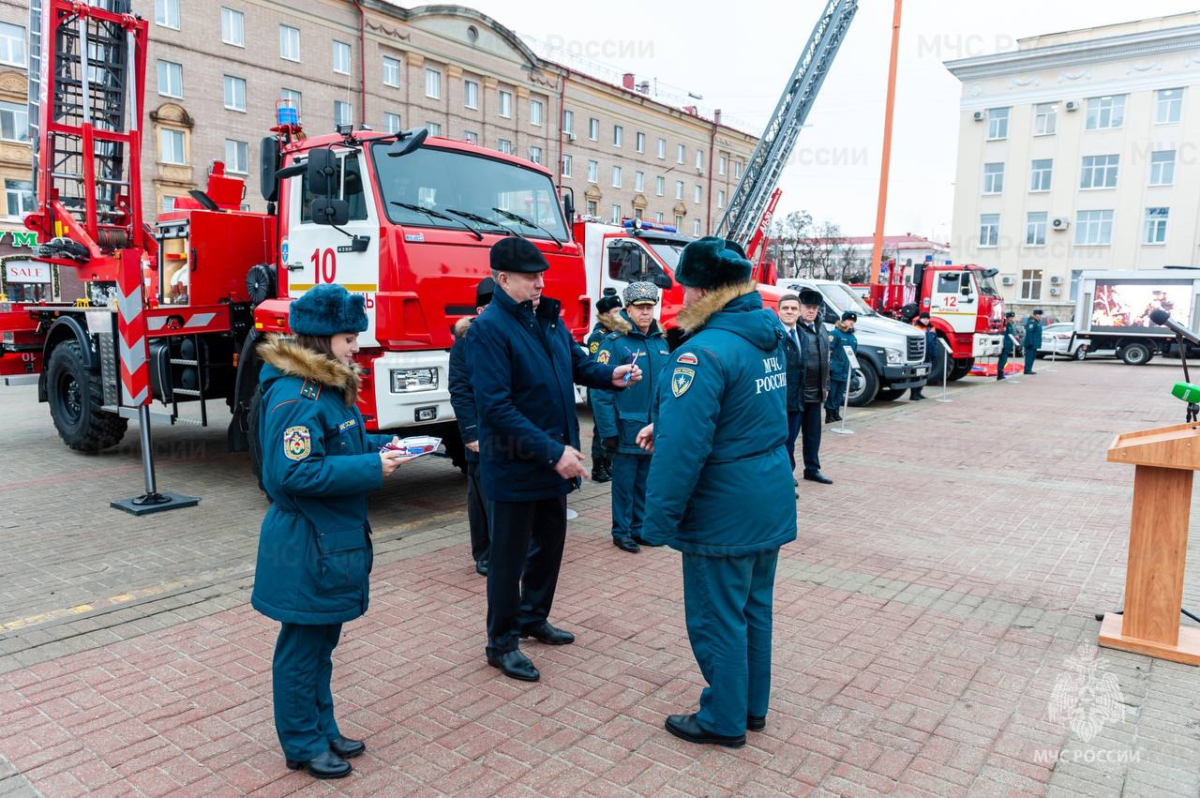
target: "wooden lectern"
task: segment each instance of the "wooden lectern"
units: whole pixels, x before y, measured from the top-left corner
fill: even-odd
[[[1200,424],[1183,424],[1119,435],[1108,451],[1108,461],[1136,465],[1128,557],[1124,615],[1106,613],[1099,634],[1099,645],[1192,665],[1200,665],[1200,629],[1181,627],[1180,620],[1194,470],[1200,469]]]

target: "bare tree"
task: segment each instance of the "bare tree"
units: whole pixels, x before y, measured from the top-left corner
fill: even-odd
[[[799,276],[799,270],[802,262],[806,239],[811,235],[812,217],[807,211],[793,211],[786,216],[780,225],[776,239],[785,256],[786,266],[782,273],[789,277]]]
[[[827,220],[813,228],[813,233],[806,241],[804,258],[807,276],[822,279],[832,279],[835,268],[836,252],[840,245],[842,237],[840,226]]]

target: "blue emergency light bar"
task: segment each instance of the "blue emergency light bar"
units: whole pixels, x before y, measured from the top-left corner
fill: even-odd
[[[299,118],[298,109],[294,107],[280,105],[276,108],[277,126],[299,126]]]
[[[678,229],[674,226],[657,223],[648,222],[641,219],[631,219],[627,218],[622,220],[622,227],[635,230],[656,230],[664,232],[676,233]]]

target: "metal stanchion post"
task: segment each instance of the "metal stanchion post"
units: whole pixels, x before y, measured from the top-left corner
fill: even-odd
[[[951,351],[944,338],[938,338],[939,343],[943,349],[943,392],[941,397],[936,400],[940,403],[948,403],[954,401],[947,397],[948,369],[948,364],[950,360]]]
[[[840,428],[833,428],[829,430],[831,433],[838,434],[850,435],[854,434],[853,430],[846,428],[846,415],[848,412],[848,403],[850,390],[855,371],[859,370],[859,365],[853,350],[848,346],[844,346],[843,349],[849,361],[849,366],[847,376],[847,383],[843,401],[843,411],[841,415]]]
[[[1057,371],[1057,369],[1053,367],[1053,364],[1056,364],[1056,357],[1057,347],[1056,343],[1052,342],[1051,349],[1051,357],[1052,367],[1048,368],[1044,370],[1048,373],[1053,373]],[[1055,341],[1059,340],[1056,334]]]

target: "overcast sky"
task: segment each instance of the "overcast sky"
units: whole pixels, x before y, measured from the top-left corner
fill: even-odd
[[[759,136],[826,0],[709,2],[685,4],[606,0],[601,3],[556,3],[509,0],[467,0],[469,4],[523,36],[531,36],[611,69],[702,95],[701,110],[721,108],[726,120]],[[904,4],[886,233],[931,235],[949,241],[957,142],[957,116],[961,85],[942,65],[943,61],[1013,49],[1021,37],[1188,11],[1198,6],[1185,0],[1141,0],[1137,3],[1097,0],[909,0]],[[871,235],[875,220],[893,3],[888,0],[864,0],[796,145],[791,164],[783,175],[779,214],[800,209],[840,224],[846,235]]]

